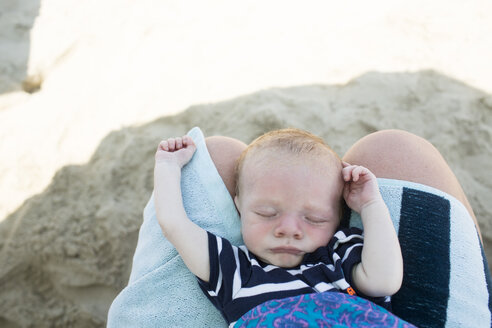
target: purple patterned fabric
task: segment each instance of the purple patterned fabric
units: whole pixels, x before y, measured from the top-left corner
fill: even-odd
[[[236,323],[234,327],[415,327],[394,315],[385,309],[369,301],[359,297],[337,292],[325,292],[323,293],[306,294],[279,300],[272,300],[264,303],[254,308],[241,317]]]

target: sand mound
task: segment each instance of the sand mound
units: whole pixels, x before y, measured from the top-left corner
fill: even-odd
[[[353,142],[370,132],[388,128],[405,129],[430,140],[442,153],[458,176],[476,212],[486,244],[487,255],[492,255],[492,211],[489,206],[492,189],[491,160],[492,148],[492,96],[430,70],[416,73],[368,73],[344,85],[316,85],[266,90],[219,103],[193,106],[181,114],[162,118],[148,124],[121,129],[110,134],[103,140],[89,162],[83,165],[66,166],[57,172],[50,185],[41,193],[31,198],[0,224],[0,327],[62,327],[101,327],[105,325],[107,311],[112,300],[125,285],[129,276],[143,208],[152,191],[153,152],[160,138],[183,134],[192,126],[200,126],[206,135],[227,135],[247,142],[267,130],[291,126],[307,129],[323,137],[338,153],[343,154]]]

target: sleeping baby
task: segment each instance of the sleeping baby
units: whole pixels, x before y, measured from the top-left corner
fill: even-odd
[[[155,157],[154,184],[156,215],[165,237],[173,244],[188,268],[197,278],[202,291],[221,312],[230,327],[252,308],[269,300],[305,294],[327,292],[341,292],[366,298],[389,309],[390,296],[398,291],[402,283],[403,267],[400,246],[387,208],[380,194],[376,178],[367,168],[345,163],[316,135],[297,129],[283,129],[264,134],[252,142],[241,155],[237,163],[235,203],[241,218],[241,231],[245,246],[236,247],[227,240],[202,229],[188,218],[183,206],[180,183],[182,167],[190,161],[196,149],[192,139],[187,136],[165,140],[159,144]],[[356,228],[339,228],[343,201],[361,216],[365,233]]]

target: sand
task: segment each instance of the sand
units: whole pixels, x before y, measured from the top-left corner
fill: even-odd
[[[404,129],[428,139],[441,151],[462,184],[479,220],[487,255],[492,259],[492,163],[492,44],[486,31],[492,30],[492,21],[487,17],[492,5],[486,1],[456,2],[399,2],[379,1],[368,4],[332,4],[321,1],[297,9],[296,2],[283,1],[238,3],[221,1],[195,2],[116,1],[24,0],[7,2],[0,10],[0,327],[104,327],[110,302],[127,283],[143,208],[152,190],[153,153],[160,138],[184,134],[191,127],[200,126],[206,135],[226,135],[248,142],[266,130],[291,126],[302,128],[322,136],[341,155],[359,138],[376,130],[391,128]]]

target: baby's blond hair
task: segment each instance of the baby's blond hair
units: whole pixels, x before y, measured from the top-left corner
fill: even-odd
[[[331,158],[335,160],[340,169],[342,166],[340,157],[325,143],[323,139],[313,134],[303,130],[295,128],[288,128],[268,132],[262,135],[249,144],[247,148],[241,154],[236,163],[235,177],[236,187],[235,193],[239,196],[240,180],[245,161],[251,157],[261,153],[266,150],[277,150],[291,155],[298,156],[308,155],[316,159],[320,158],[327,155]]]

